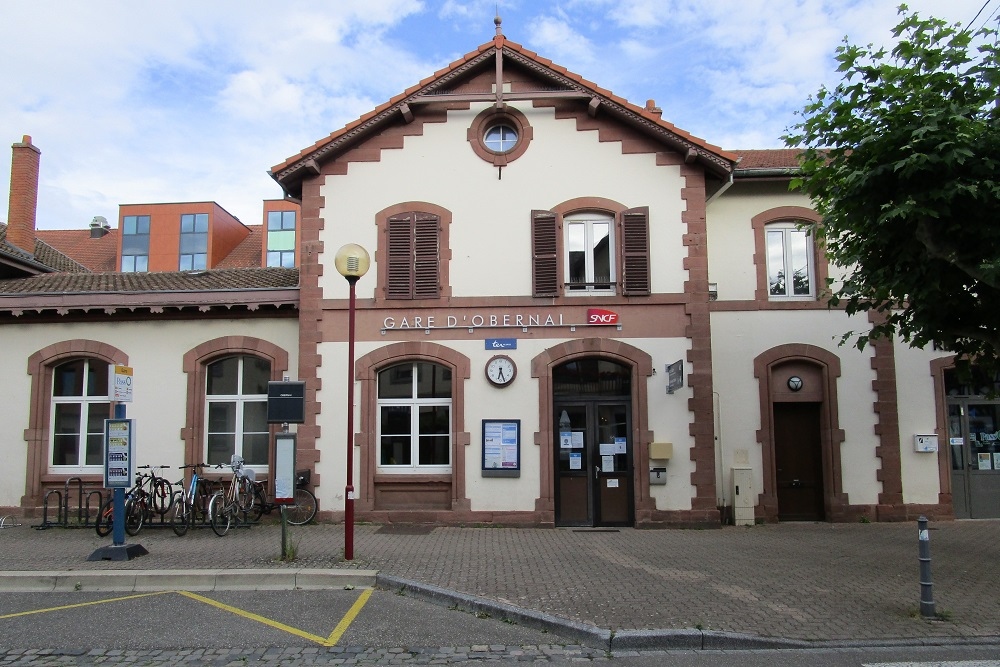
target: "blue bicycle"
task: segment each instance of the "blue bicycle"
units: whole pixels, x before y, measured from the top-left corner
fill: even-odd
[[[199,469],[208,467],[204,464],[181,465],[181,469],[192,468],[192,475],[187,490],[174,502],[174,510],[171,520],[172,528],[176,535],[183,536],[196,521],[203,521],[207,514],[207,503],[209,495],[206,490],[207,481],[199,475]]]

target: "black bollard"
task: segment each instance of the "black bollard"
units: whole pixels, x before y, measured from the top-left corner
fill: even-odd
[[[918,520],[918,536],[920,569],[919,573],[920,581],[920,612],[922,617],[926,619],[936,619],[935,605],[933,598],[933,588],[931,572],[930,542],[929,538],[928,523],[926,517],[920,516]]]

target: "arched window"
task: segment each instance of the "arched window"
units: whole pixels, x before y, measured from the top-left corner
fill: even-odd
[[[389,367],[378,373],[378,451],[377,466],[380,471],[400,473],[415,472],[451,472],[451,438],[452,374],[450,368],[427,362],[408,362]]]
[[[51,465],[55,472],[97,472],[104,462],[103,449],[104,420],[110,417],[109,378],[109,366],[107,362],[91,358],[81,358],[61,363],[53,369],[51,428]]]
[[[248,466],[268,466],[269,433],[266,417],[267,395],[267,384],[271,377],[271,363],[266,359],[248,355],[226,357],[208,364],[206,371],[206,429],[205,462],[211,465],[229,462],[233,454],[241,455]]]

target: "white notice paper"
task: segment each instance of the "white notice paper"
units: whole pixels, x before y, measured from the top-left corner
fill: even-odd
[[[614,458],[613,454],[608,456],[602,456],[602,472],[614,472]]]
[[[569,460],[570,470],[582,470],[582,453],[570,453]]]
[[[607,482],[607,488],[618,488],[619,486],[619,480],[617,479],[608,479]]]

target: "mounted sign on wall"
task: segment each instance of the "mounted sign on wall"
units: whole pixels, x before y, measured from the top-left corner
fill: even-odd
[[[267,423],[304,423],[305,396],[304,398],[305,383],[301,381],[268,381]]]
[[[488,419],[482,421],[482,477],[520,477],[520,420],[516,419],[504,420],[494,420]]]
[[[667,388],[666,387],[667,394],[672,394],[683,386],[683,360],[679,360],[666,366],[666,371],[668,379]]]

